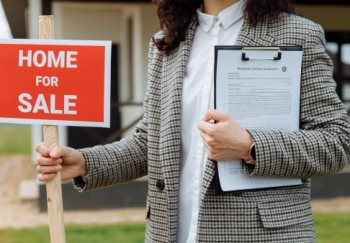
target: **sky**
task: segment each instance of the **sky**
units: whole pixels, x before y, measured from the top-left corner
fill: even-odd
[[[1,1],[0,2],[0,39],[7,39],[12,38],[12,34],[11,34],[9,26],[2,6]]]

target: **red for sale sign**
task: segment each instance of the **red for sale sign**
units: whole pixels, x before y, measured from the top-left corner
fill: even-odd
[[[39,124],[54,125],[82,126],[109,127],[110,107],[110,73],[111,41],[74,41],[52,40],[9,40],[0,42],[0,122],[9,123]]]

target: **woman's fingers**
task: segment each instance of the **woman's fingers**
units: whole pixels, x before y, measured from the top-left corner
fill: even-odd
[[[56,159],[54,158],[66,157],[69,150],[69,149],[65,147],[58,146],[56,147],[55,147],[51,150],[50,155],[51,158]]]
[[[39,174],[38,176],[38,180],[42,182],[46,182],[54,178],[56,174],[54,173],[50,173],[52,174]]]
[[[56,159],[61,157],[65,157],[69,153],[69,149],[65,147],[58,146],[53,148],[52,150],[47,147],[44,143],[38,143],[35,148],[36,152],[40,154],[44,157],[51,157],[52,159]]]
[[[35,146],[35,151],[45,157],[49,157],[50,153],[50,149],[45,146],[44,143],[40,143]]]
[[[57,165],[62,163],[62,159],[61,158],[55,159],[50,158],[41,156],[40,155],[37,159],[37,165],[44,166],[52,166]]]
[[[62,170],[62,166],[61,165],[47,166],[42,166],[38,165],[36,168],[36,171],[40,174],[45,174],[56,173]]]

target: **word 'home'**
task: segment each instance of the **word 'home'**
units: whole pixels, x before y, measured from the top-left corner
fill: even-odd
[[[76,51],[61,51],[57,52],[51,51],[46,51],[39,50],[34,52],[31,50],[26,51],[20,50],[19,53],[19,67],[31,67],[33,66],[38,67],[71,68],[78,68],[77,62],[77,58],[78,52]]]

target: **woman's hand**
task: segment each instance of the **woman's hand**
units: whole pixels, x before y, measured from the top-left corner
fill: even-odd
[[[211,160],[222,161],[234,159],[239,159],[250,160],[250,148],[253,143],[253,139],[250,134],[242,127],[238,124],[236,120],[232,118],[229,114],[221,111],[213,110],[208,110],[204,116],[203,120],[199,123],[198,127],[205,146],[206,147],[206,151]],[[215,124],[212,122],[210,122],[214,120],[216,122]]]
[[[68,180],[80,176],[87,176],[87,169],[85,159],[81,152],[72,148],[60,146],[55,147],[51,150],[44,145],[44,143],[41,143],[36,146],[35,150],[41,155],[37,158],[37,166],[36,170],[39,174],[38,179],[43,182],[49,181],[55,176],[57,172],[61,171],[61,177],[62,181]]]

